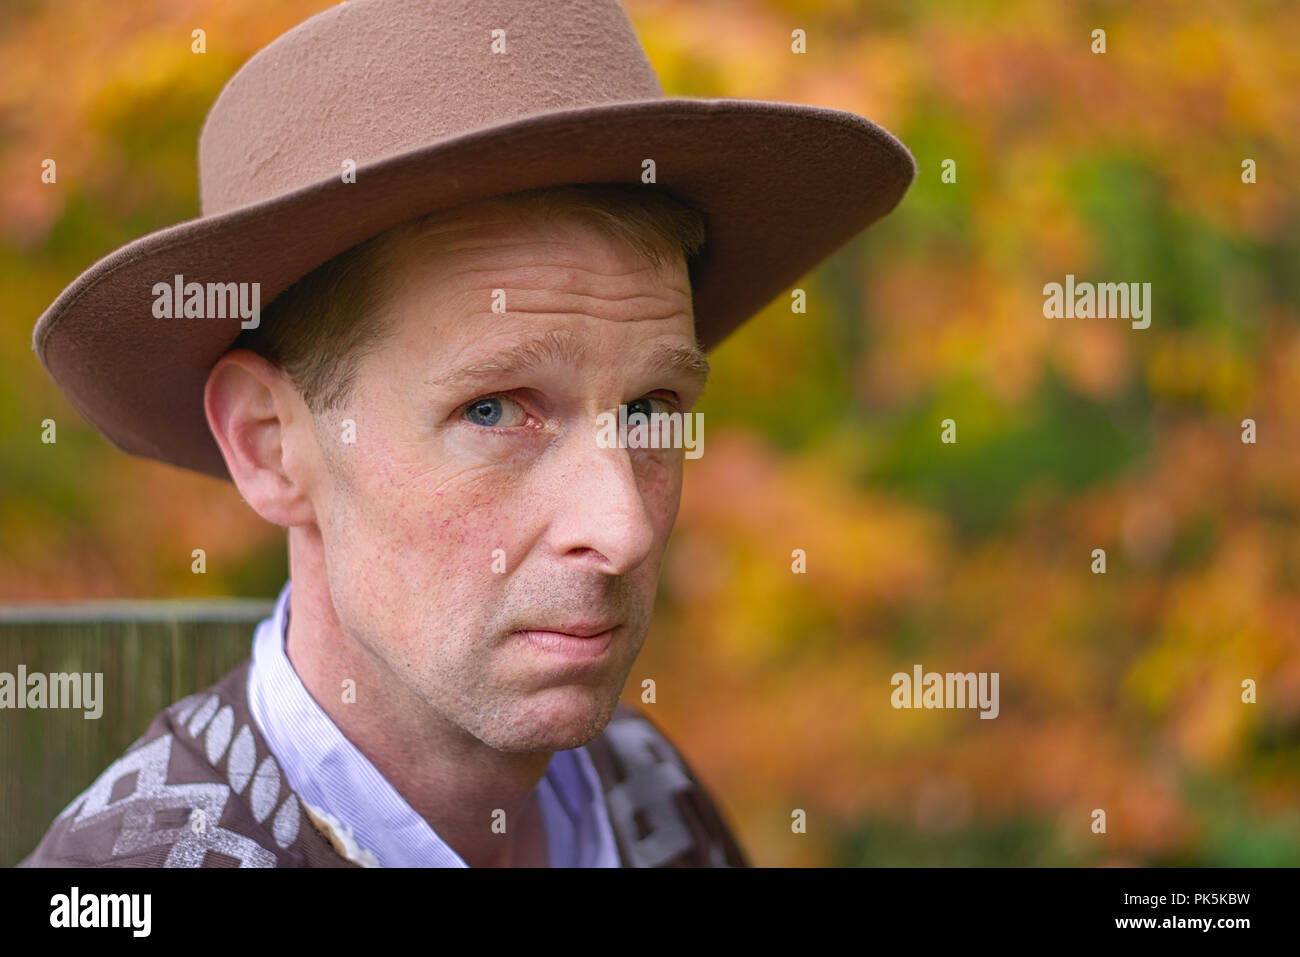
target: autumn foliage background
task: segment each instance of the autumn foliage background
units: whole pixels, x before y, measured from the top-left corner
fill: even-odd
[[[715,371],[705,401],[706,455],[688,463],[681,515],[665,563],[655,628],[627,684],[631,701],[649,676],[659,692],[652,710],[720,800],[757,864],[1300,864],[1300,137],[1300,5],[1289,2],[1000,3],[629,0],[625,4],[668,94],[787,100],[851,110],[879,122],[910,146],[921,172],[898,210],[798,284],[809,296],[805,315],[780,298],[713,354]],[[287,575],[283,533],[247,510],[231,485],[118,452],[77,414],[44,373],[30,347],[35,318],[88,265],[130,239],[198,214],[195,149],[201,122],[222,86],[251,53],[326,4],[320,0],[6,0],[0,21],[0,601],[275,594]],[[928,671],[998,671],[1002,712],[893,710],[889,676],[919,663]],[[1042,286],[1072,273],[1081,280],[1153,283],[1151,328],[1105,319],[1044,319]],[[207,575],[190,573],[192,548],[207,549]],[[57,185],[39,181],[43,158],[57,159]],[[44,418],[58,421],[57,445],[39,441]],[[939,442],[942,419],[956,420],[957,444]],[[1092,834],[1092,809],[1107,810],[1107,834]],[[807,54],[790,52],[792,30],[807,31]],[[1091,573],[1093,548],[1107,550],[1106,574]],[[207,31],[207,53],[191,53],[192,29]],[[807,834],[791,833],[793,809],[807,811]],[[792,550],[806,550],[807,574],[791,573]],[[1258,443],[1242,443],[1242,419],[1256,420]],[[1245,678],[1258,682],[1258,703],[1241,702]],[[956,160],[956,183],[940,182],[943,160]],[[1092,53],[1092,30],[1106,30],[1106,53]],[[1257,183],[1242,183],[1243,159],[1256,161]]]

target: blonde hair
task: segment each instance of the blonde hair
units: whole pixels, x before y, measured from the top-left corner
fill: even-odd
[[[571,217],[631,246],[646,262],[660,268],[684,259],[691,282],[707,237],[704,216],[664,190],[625,184],[576,184],[512,193],[432,213],[406,222],[353,247],[313,270],[276,298],[263,312],[259,328],[243,331],[230,348],[249,348],[285,371],[312,413],[317,415],[345,404],[350,393],[360,358],[382,343],[389,329],[379,321],[398,247],[405,239],[427,240],[436,248],[434,228],[487,204],[520,218]]]

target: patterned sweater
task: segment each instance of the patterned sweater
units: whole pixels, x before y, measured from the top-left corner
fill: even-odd
[[[249,663],[247,659],[210,688],[177,702],[156,716],[145,733],[57,817],[37,847],[18,866],[125,867],[356,867],[348,836],[309,811],[292,790],[251,717],[246,694]],[[601,780],[608,814],[623,867],[705,867],[750,866],[748,861],[702,784],[655,724],[637,710],[621,703],[602,735],[585,746]]]

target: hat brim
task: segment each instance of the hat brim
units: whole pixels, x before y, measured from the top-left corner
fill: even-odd
[[[643,158],[656,161],[656,183],[702,211],[709,233],[693,291],[697,336],[710,349],[823,259],[896,206],[916,174],[908,149],[882,128],[850,112],[787,103],[730,99],[657,98],[558,111],[484,127],[361,166],[353,184],[335,176],[269,200],[155,231],[113,252],[80,275],[39,318],[33,334],[37,356],[77,409],[121,450],[229,480],[224,460],[207,424],[202,400],[208,372],[241,331],[239,319],[155,318],[153,286],[181,273],[187,282],[259,282],[262,308],[302,276],[359,242],[423,213],[494,195],[544,186],[585,182],[640,182]]]

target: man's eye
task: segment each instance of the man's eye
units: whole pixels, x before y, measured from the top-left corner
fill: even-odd
[[[487,427],[513,427],[522,425],[526,418],[524,411],[518,403],[504,396],[490,396],[474,400],[467,406],[464,414],[466,419],[474,424]]]
[[[674,410],[668,401],[658,398],[640,398],[626,404],[628,418],[637,413],[644,414],[648,420],[653,412],[670,413]]]

